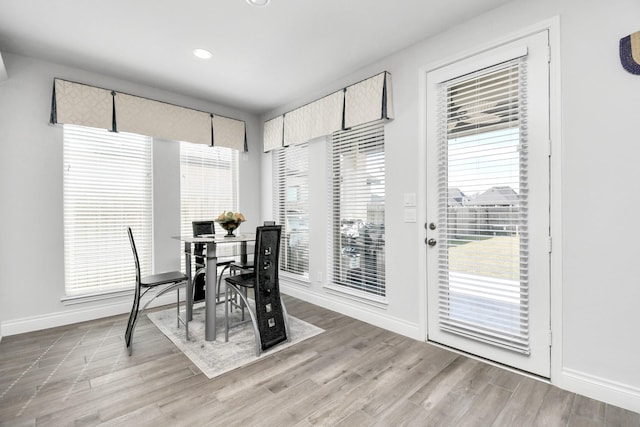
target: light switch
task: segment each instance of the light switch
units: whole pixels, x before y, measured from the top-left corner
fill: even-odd
[[[415,223],[417,220],[417,211],[415,207],[405,207],[404,210],[404,222],[407,223]]]
[[[404,193],[404,206],[407,207],[415,207],[416,205],[416,193]]]

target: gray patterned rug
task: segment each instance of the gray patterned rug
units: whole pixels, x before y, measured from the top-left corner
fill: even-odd
[[[258,358],[255,354],[255,340],[253,328],[250,322],[229,330],[229,342],[224,342],[224,309],[222,305],[218,306],[216,322],[217,336],[215,341],[204,341],[204,305],[194,307],[193,321],[189,322],[189,341],[186,340],[184,325],[177,328],[176,314],[175,307],[169,309],[148,314],[149,319],[210,379],[232,370],[254,362],[306,339],[324,332],[324,330],[294,317],[289,316],[290,340],[277,345],[265,352]],[[240,318],[240,310],[234,310],[232,322]],[[244,315],[249,319],[248,313]]]

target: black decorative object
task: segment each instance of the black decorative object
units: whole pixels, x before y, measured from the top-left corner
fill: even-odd
[[[640,75],[640,30],[621,39],[619,45],[621,63],[624,69],[633,74]]]

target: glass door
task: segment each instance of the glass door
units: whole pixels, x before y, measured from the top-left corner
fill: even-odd
[[[428,78],[428,123],[432,125],[428,137],[427,213],[429,222],[427,260],[428,276],[428,336],[430,340],[539,375],[548,377],[550,369],[549,330],[549,196],[548,107],[548,63],[546,59],[547,36],[545,32],[429,73]]]

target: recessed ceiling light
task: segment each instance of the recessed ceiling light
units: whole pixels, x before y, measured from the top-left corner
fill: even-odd
[[[269,4],[270,0],[247,0],[248,3],[253,6],[261,7],[265,6]]]
[[[205,49],[197,48],[198,49],[194,49],[193,54],[197,57],[203,59],[208,59],[212,58],[213,54],[209,51]]]

